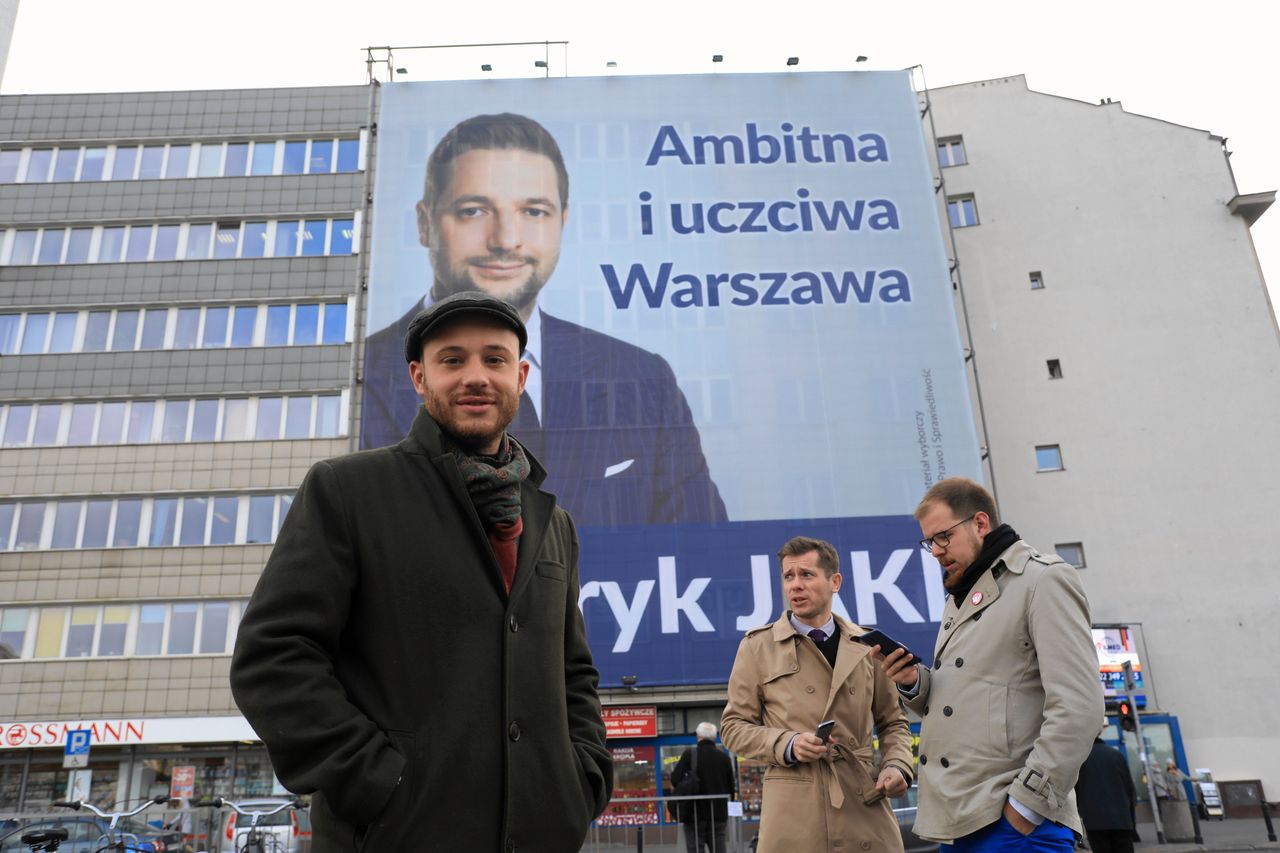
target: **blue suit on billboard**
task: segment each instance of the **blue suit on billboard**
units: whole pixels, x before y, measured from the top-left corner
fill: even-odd
[[[542,312],[541,368],[542,372],[541,420],[526,395],[510,430],[549,470],[542,488],[553,493],[579,526],[716,522],[727,520],[724,504],[710,475],[690,409],[667,361],[655,353]],[[399,442],[407,432],[422,404],[411,384],[404,359],[403,338],[417,306],[394,323],[366,339],[361,448],[372,448]]]

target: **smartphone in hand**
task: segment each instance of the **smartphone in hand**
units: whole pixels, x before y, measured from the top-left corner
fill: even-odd
[[[868,646],[879,646],[882,655],[887,656],[898,649],[904,649],[907,655],[906,664],[917,663],[921,660],[909,651],[900,643],[877,629],[872,629],[854,639]]]
[[[828,743],[831,734],[835,724],[835,720],[828,720],[820,723],[815,730],[815,735],[824,743]]]

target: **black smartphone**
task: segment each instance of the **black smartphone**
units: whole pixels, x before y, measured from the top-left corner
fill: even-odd
[[[824,743],[828,742],[835,724],[835,720],[828,720],[820,723],[815,730],[815,735]]]
[[[900,643],[877,629],[873,629],[860,636],[856,637],[858,641],[869,646],[879,646],[882,654],[886,657],[898,649],[905,649],[907,656],[907,663],[917,663],[920,659],[908,650]]]

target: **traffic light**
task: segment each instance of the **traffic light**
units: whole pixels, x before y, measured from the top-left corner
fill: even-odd
[[[1122,730],[1131,732],[1136,731],[1136,727],[1133,714],[1133,709],[1128,701],[1121,701],[1118,706],[1117,709]]]

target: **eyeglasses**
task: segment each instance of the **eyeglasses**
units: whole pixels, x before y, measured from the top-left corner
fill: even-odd
[[[919,543],[923,549],[930,550],[934,547],[941,549],[946,549],[952,537],[952,531],[964,524],[972,520],[976,517],[976,513],[967,518],[936,534],[929,538],[921,539]]]

